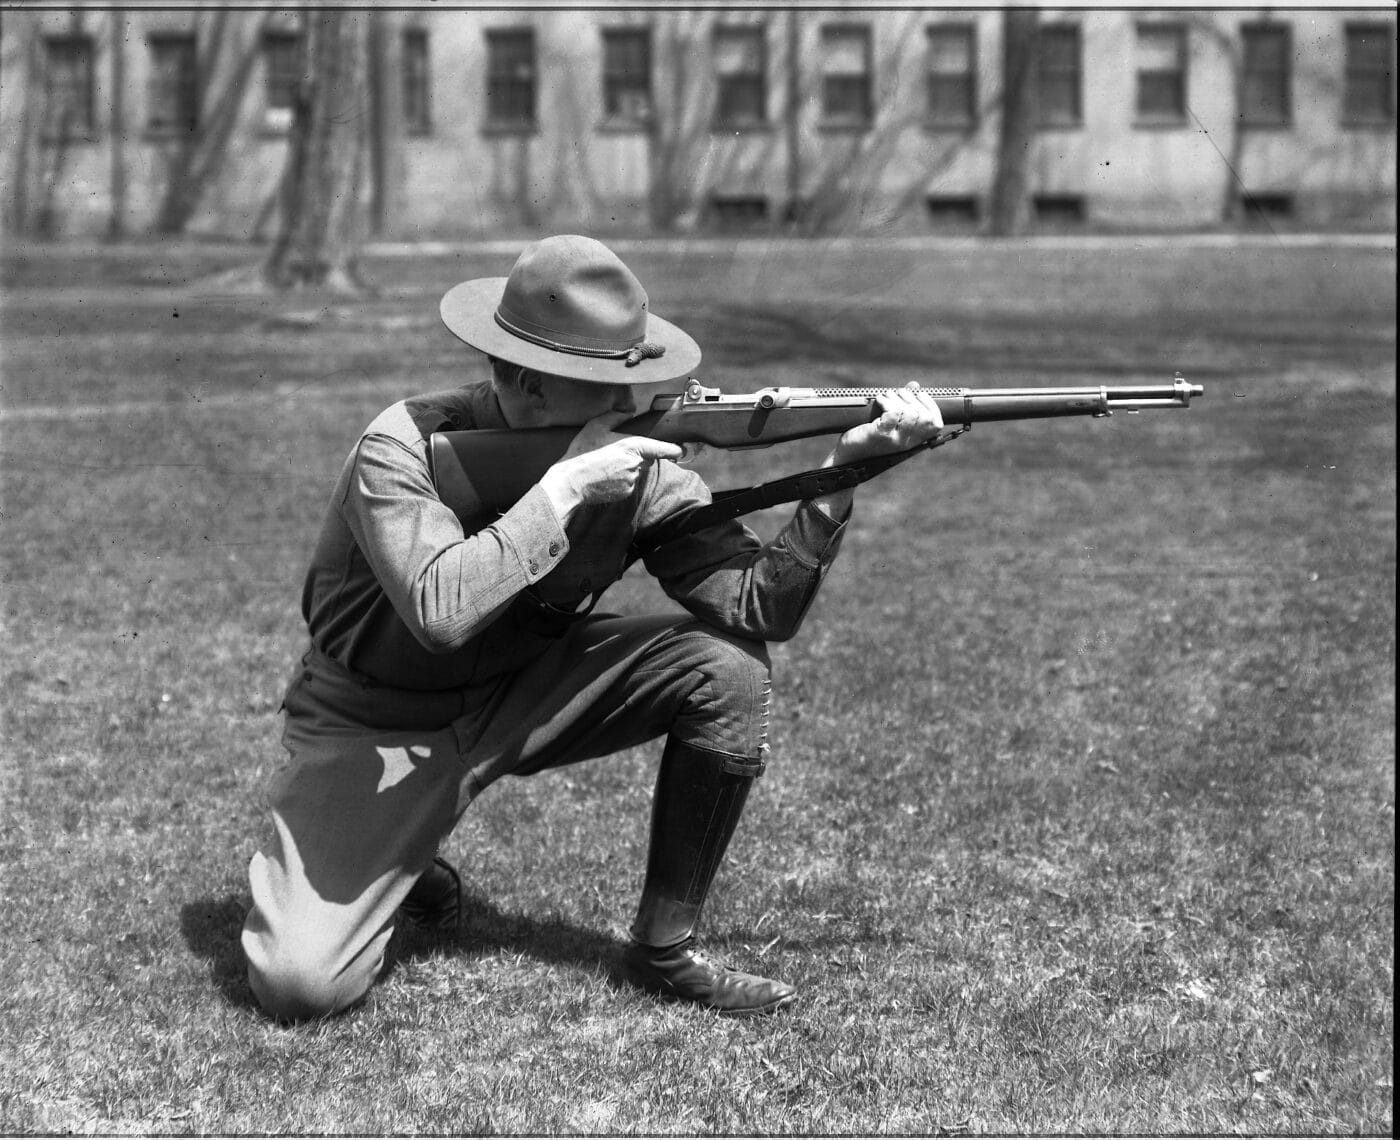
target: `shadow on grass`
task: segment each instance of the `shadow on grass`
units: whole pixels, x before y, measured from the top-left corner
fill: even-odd
[[[503,912],[482,896],[464,892],[462,928],[455,934],[434,933],[401,922],[391,941],[379,984],[391,977],[399,963],[442,953],[470,956],[501,950],[517,952],[544,963],[597,967],[608,981],[621,989],[626,986],[620,966],[620,946],[614,938],[555,917],[541,918]],[[192,952],[209,963],[211,981],[232,1006],[256,1010],[260,1008],[248,984],[240,934],[251,901],[245,893],[196,899],[180,907],[181,934]]]
[[[259,1009],[248,983],[246,973],[246,963],[239,940],[244,918],[250,906],[250,899],[245,895],[227,895],[220,898],[207,897],[188,902],[180,908],[180,927],[183,938],[193,953],[209,962],[212,982],[230,1004],[242,1008]]]

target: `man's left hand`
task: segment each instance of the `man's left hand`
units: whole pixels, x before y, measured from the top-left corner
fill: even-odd
[[[932,396],[922,391],[917,381],[912,381],[902,389],[895,389],[877,399],[876,403],[881,413],[875,420],[851,429],[842,434],[827,464],[837,465],[885,454],[908,450],[937,436],[945,428],[940,409]]]

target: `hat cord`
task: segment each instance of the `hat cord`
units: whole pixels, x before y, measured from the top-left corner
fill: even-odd
[[[633,367],[644,359],[663,356],[666,350],[665,346],[648,341],[644,341],[628,350],[624,361],[625,367]]]
[[[514,336],[545,348],[569,354],[597,358],[624,359],[625,367],[632,367],[644,359],[659,357],[665,354],[665,346],[647,340],[626,348],[615,349],[591,348],[559,342],[534,334],[506,320],[498,308],[493,317],[498,325]]]

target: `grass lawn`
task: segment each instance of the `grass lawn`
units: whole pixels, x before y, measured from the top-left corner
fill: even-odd
[[[231,251],[186,247],[74,257],[10,250],[4,268],[0,545],[4,561],[0,1132],[1022,1133],[1091,1132],[1391,1133],[1393,1126],[1395,491],[1394,249],[838,248],[816,244],[632,257],[660,313],[690,328],[707,350],[702,376],[723,386],[928,383],[979,386],[1167,381],[1177,369],[1208,391],[1189,411],[987,426],[861,490],[844,550],[800,638],[775,650],[774,762],[755,794],[706,918],[707,942],[724,956],[799,984],[803,1000],[781,1017],[738,1023],[651,1001],[619,983],[613,965],[640,881],[654,753],[647,749],[489,790],[447,848],[468,879],[472,914],[458,940],[399,936],[389,977],[353,1015],[292,1030],[269,1024],[251,1003],[236,938],[248,902],[244,866],[264,834],[262,787],[281,761],[277,703],[301,642],[299,583],[338,465],[363,424],[388,402],[480,371],[436,321],[437,296],[459,278],[506,272],[510,258],[461,255],[376,261],[382,295],[356,303],[217,295],[186,284],[227,264]],[[821,443],[702,460],[720,487],[813,463]],[[631,575],[607,597],[613,608],[668,605],[651,584]]]

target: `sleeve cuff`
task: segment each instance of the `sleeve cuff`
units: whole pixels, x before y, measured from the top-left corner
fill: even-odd
[[[497,521],[497,530],[518,556],[521,569],[528,584],[533,584],[551,572],[568,554],[570,547],[568,536],[545,492],[536,484]]]
[[[836,521],[810,501],[800,503],[788,530],[789,548],[795,556],[811,566],[821,566],[833,558],[844,534],[846,520]]]

